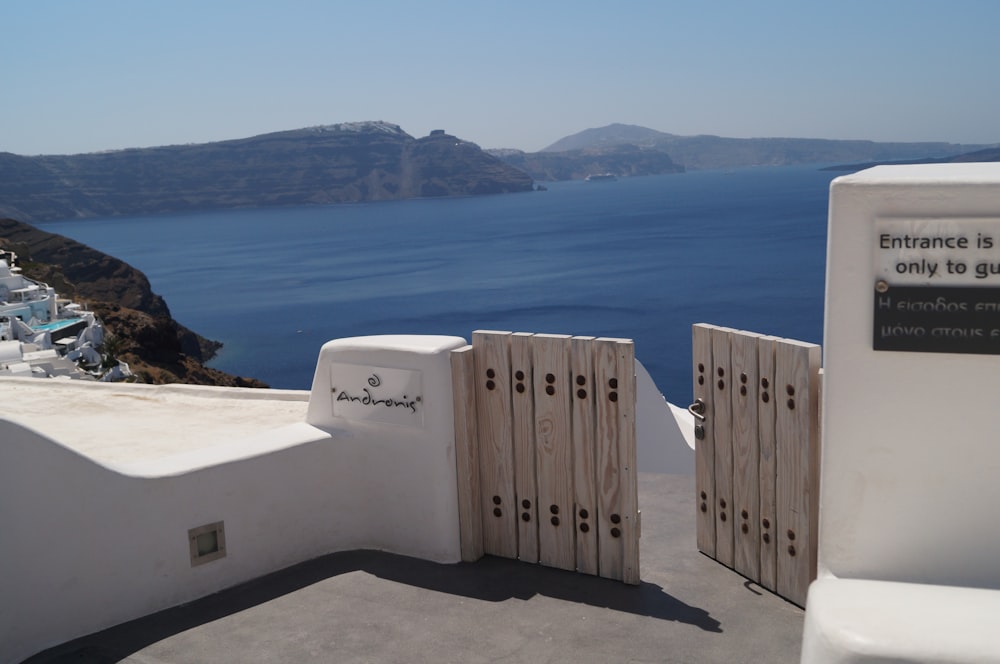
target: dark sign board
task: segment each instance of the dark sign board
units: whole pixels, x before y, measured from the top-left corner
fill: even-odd
[[[1000,288],[897,286],[883,286],[874,292],[874,315],[873,348],[877,351],[898,351],[977,354],[1000,354]]]

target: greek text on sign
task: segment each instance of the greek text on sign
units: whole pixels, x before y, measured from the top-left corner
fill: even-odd
[[[880,219],[875,222],[875,244],[874,249],[876,278],[892,285],[965,286],[985,286],[1000,287],[1000,219]]]
[[[999,355],[1000,351],[1000,289],[953,286],[934,287],[924,286],[893,286],[875,291],[873,350]]]
[[[331,362],[331,394],[334,416],[355,420],[369,421],[408,426],[423,426],[424,406],[420,371]]]

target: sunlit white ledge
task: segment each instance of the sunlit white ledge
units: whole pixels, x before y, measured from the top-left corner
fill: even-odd
[[[99,463],[117,468],[233,441],[244,443],[248,437],[291,424],[305,422],[310,391],[236,388],[173,384],[165,385],[121,384],[0,377],[0,403],[5,404],[1,417],[34,430]]]

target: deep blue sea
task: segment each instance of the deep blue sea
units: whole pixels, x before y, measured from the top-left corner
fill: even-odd
[[[40,223],[39,228],[73,238],[142,269],[180,323],[226,345],[210,365],[229,372],[255,377],[279,388],[309,389],[319,347],[327,340],[347,336],[396,333],[469,335],[475,328],[633,338],[636,352],[668,399],[680,405],[690,400],[690,325],[701,321],[819,343],[821,338],[828,187],[834,174],[811,167],[779,167],[627,178],[611,182],[564,182],[547,184],[549,191],[496,196],[93,219]]]

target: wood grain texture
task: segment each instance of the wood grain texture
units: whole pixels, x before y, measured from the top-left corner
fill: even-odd
[[[777,539],[775,494],[776,489],[777,463],[775,445],[775,420],[776,416],[775,377],[775,345],[778,339],[772,336],[765,336],[758,339],[758,391],[759,473],[760,585],[772,592],[776,591]]]
[[[804,607],[809,582],[816,576],[816,521],[818,493],[818,376],[820,361],[820,346],[787,340],[776,343],[775,367],[778,402],[776,406],[776,455],[777,459],[776,512],[778,535],[776,593],[794,603]]]
[[[595,341],[596,429],[599,559],[599,575],[605,577],[637,584],[639,575],[638,538],[640,533],[636,487],[634,416],[634,351],[630,341],[602,338]]]
[[[634,344],[631,340],[618,340],[616,344],[617,356],[617,366],[616,370],[619,380],[617,405],[619,409],[619,450],[622,472],[622,518],[623,560],[622,579],[626,584],[636,585],[640,584],[640,553],[639,540],[641,536],[641,528],[638,498],[637,457],[636,442],[636,386]]]
[[[696,536],[698,549],[707,555],[714,558],[716,553],[715,496],[715,468],[714,429],[711,416],[714,411],[714,405],[712,345],[712,330],[714,326],[703,324],[694,324],[692,328],[692,352],[693,404],[700,400],[704,405],[705,421],[699,422],[696,418],[696,426],[701,425],[704,436],[696,440],[695,459],[696,471]]]
[[[475,388],[478,417],[477,427],[480,458],[480,480],[482,496],[483,544],[485,553],[510,558],[517,558],[516,507],[515,503],[510,371],[510,332],[475,331],[473,335],[475,366]]]
[[[619,527],[622,508],[622,472],[618,447],[620,435],[620,425],[617,403],[610,400],[611,392],[616,391],[609,386],[612,379],[617,380],[617,350],[614,341],[595,341],[596,413],[597,417],[595,435],[597,470],[599,559],[599,573],[602,577],[623,580],[623,544],[621,538],[612,536],[612,529]],[[618,522],[612,522],[612,517]]]
[[[468,345],[450,352],[454,401],[454,426],[456,450],[456,470],[459,514],[461,558],[466,562],[474,562],[484,556],[483,544],[480,481],[480,467],[476,426],[475,379],[475,366],[472,346]]]
[[[714,409],[712,418],[714,433],[715,463],[715,490],[717,515],[716,522],[716,542],[715,559],[732,568],[734,563],[733,493],[732,402],[732,375],[730,357],[730,341],[733,330],[726,328],[714,328],[711,333],[712,339],[712,380],[714,384]]]
[[[759,335],[747,332],[736,332],[731,337],[732,403],[733,495],[734,553],[734,569],[748,578],[759,582],[760,577],[759,496],[759,438],[757,393],[758,383],[758,354],[757,343]]]
[[[513,437],[515,472],[515,482],[518,540],[518,558],[523,561],[535,563],[539,562],[538,533],[539,516],[536,465],[535,434],[532,343],[533,335],[526,333],[514,333],[511,338],[511,357],[513,429]]]
[[[565,335],[539,335],[532,337],[536,461],[538,484],[539,526],[539,563],[563,569],[574,570],[576,553],[573,511],[573,468],[570,405],[571,386],[569,368],[570,337]]]
[[[463,504],[479,506],[482,552],[640,584],[640,516],[638,505],[636,442],[636,386],[634,345],[631,340],[504,332],[474,331],[472,347],[458,350],[452,358],[456,395],[456,431],[465,431],[463,437],[478,443],[478,489],[470,483],[459,488]],[[474,465],[471,448],[464,441],[456,461],[463,467]],[[469,541],[463,540],[463,556],[476,556],[474,526],[470,520]],[[479,502],[468,496],[479,490]],[[463,523],[473,516],[462,516]]]
[[[576,570],[582,573],[597,575],[599,571],[598,560],[598,536],[596,517],[598,513],[596,496],[595,399],[593,348],[594,337],[572,337],[570,344],[570,368],[572,399],[573,484],[574,488],[574,526],[576,530]]]

